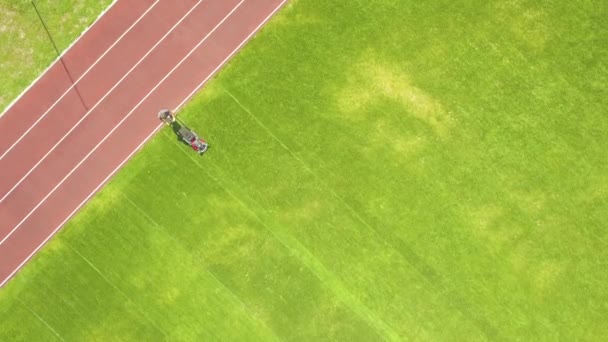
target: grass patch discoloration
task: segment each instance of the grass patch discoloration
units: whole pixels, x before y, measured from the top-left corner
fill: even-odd
[[[0,337],[55,336],[14,298],[24,300],[66,341],[86,338],[148,340],[161,338],[193,340],[332,340],[355,341],[400,340],[601,340],[607,333],[608,272],[603,271],[608,252],[605,223],[608,219],[608,120],[608,86],[606,8],[589,2],[469,1],[457,4],[445,1],[292,1],[179,115],[209,141],[212,148],[201,158],[179,143],[167,128],[154,138],[66,228],[0,293]]]

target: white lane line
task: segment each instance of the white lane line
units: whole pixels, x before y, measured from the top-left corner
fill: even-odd
[[[70,129],[60,140],[56,142],[54,146],[50,148],[44,156],[5,194],[0,199],[0,204],[34,171],[70,134],[106,99],[131,73],[135,69],[146,59],[148,55],[154,51],[174,29],[178,27],[185,18],[193,11],[194,11],[203,0],[199,0],[165,35],[126,73],[80,120],[74,125]]]
[[[0,157],[0,161],[29,133],[61,100],[88,74],[90,70],[98,64],[103,57],[108,53],[121,41],[123,37],[133,29],[156,5],[160,0],[156,0],[122,35],[100,56],[95,61],[63,94],[29,127]]]
[[[91,28],[95,26],[102,17],[116,4],[118,0],[113,0],[111,4],[99,14],[92,24],[87,27],[66,49],[62,51],[60,55],[57,57],[25,88],[0,114],[0,121],[11,108],[24,94],[28,92],[30,88],[40,80],[51,68],[53,66],[72,48]]]
[[[0,288],[4,286],[39,250],[43,247],[72,216],[86,204],[89,200],[128,160],[161,128],[163,124],[161,123],[111,172],[103,181],[99,183],[97,187],[61,222],[24,260],[0,283]],[[262,23],[257,27],[252,32],[237,48],[233,50],[230,56],[234,55],[256,32],[262,26],[287,2],[287,0],[283,0],[274,10],[270,15],[266,17]],[[177,108],[180,108],[192,95],[188,95]],[[192,94],[199,90],[200,85],[193,90]]]
[[[178,68],[197,50],[199,46],[209,38],[246,0],[242,0],[194,47],[190,51],[187,55],[180,60],[178,64],[173,67],[170,72],[154,86],[120,121],[103,139],[99,141],[95,147],[91,149],[85,157],[67,174],[16,226],[0,241],[0,246],[38,209],[80,166],[115,132],[115,130],[119,128],[135,111],[167,78],[171,76],[174,71]]]

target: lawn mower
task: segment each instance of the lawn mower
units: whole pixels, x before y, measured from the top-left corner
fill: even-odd
[[[164,109],[158,112],[158,118],[164,123],[172,127],[173,130],[176,134],[181,140],[189,145],[196,151],[200,154],[204,153],[208,149],[208,145],[206,141],[198,136],[195,132],[182,122],[177,120],[171,111],[167,109]]]
[[[192,148],[200,154],[204,153],[208,149],[208,145],[204,139],[198,137],[196,133],[183,124],[177,131],[178,136],[185,142],[189,144]]]

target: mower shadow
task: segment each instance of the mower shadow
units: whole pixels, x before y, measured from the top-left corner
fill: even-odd
[[[181,138],[178,132],[183,126],[179,123],[177,121],[173,121],[170,126],[176,137],[177,141],[189,147],[191,146],[185,141]]]

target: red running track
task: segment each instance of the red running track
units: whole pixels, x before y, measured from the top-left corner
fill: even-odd
[[[0,287],[7,283],[15,274],[109,179],[161,126],[156,116],[161,107],[177,110],[219,70],[287,0],[118,0],[62,57],[68,71],[57,61],[0,117]]]

